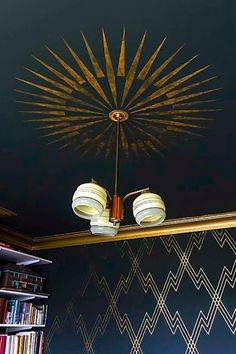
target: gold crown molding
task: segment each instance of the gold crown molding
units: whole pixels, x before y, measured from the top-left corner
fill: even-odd
[[[160,226],[152,228],[141,228],[136,225],[125,226],[121,227],[119,233],[114,237],[93,236],[89,231],[84,231],[69,233],[51,235],[47,236],[33,237],[22,233],[9,227],[0,224],[0,237],[2,241],[7,242],[15,246],[34,251],[68,247],[110,242],[130,240],[134,239],[152,237],[157,237],[175,234],[182,234],[203,231],[236,227],[236,212],[228,212],[226,213],[216,214],[167,220]]]
[[[29,250],[31,250],[33,242],[33,237],[32,237],[21,232],[10,227],[0,224],[0,240],[2,241],[10,244],[16,246]]]
[[[202,216],[173,219],[165,221],[160,226],[151,228],[141,228],[137,225],[133,225],[121,227],[119,233],[114,237],[95,236],[91,235],[90,231],[77,232],[48,236],[34,238],[32,250],[39,250],[86,245],[108,242],[123,241],[141,238],[165,236],[172,234],[180,234],[210,230],[236,227],[236,212],[230,212],[228,213],[206,215]]]

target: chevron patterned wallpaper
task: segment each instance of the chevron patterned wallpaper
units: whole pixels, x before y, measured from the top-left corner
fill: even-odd
[[[111,354],[236,354],[236,348],[236,229],[230,229],[163,237],[81,247],[74,247],[44,252],[44,256],[50,257],[55,263],[47,268],[48,288],[52,295],[49,301],[49,315],[45,354]]]

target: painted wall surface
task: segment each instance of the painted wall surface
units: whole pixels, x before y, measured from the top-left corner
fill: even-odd
[[[49,300],[49,315],[46,333],[46,354],[73,354],[84,353],[107,354],[185,354],[236,354],[236,256],[236,229],[231,229],[156,238],[61,249],[43,252],[43,255],[55,261],[53,265],[41,269],[48,278],[47,286],[52,295]]]

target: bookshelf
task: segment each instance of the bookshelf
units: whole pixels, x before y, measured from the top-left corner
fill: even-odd
[[[7,324],[0,324],[0,329],[2,328],[7,330],[7,333],[13,333],[21,331],[25,331],[33,329],[45,328],[45,325],[30,325],[12,324],[13,325]]]
[[[0,297],[4,297],[5,296],[12,299],[18,299],[22,301],[24,301],[36,299],[46,299],[50,296],[47,294],[37,294],[28,292],[24,292],[15,290],[0,288]]]
[[[48,298],[50,294],[39,293],[35,293],[31,291],[14,289],[0,286],[0,295],[1,301],[5,304],[5,311],[9,311],[9,303],[13,303],[15,307],[10,312],[11,316],[9,321],[9,312],[7,312],[7,316],[1,314],[3,320],[0,322],[0,353],[11,353],[11,350],[19,350],[19,353],[27,354],[32,352],[27,345],[34,346],[35,350],[35,353],[43,353],[43,332],[40,332],[45,328],[47,313],[47,305],[39,305],[26,301],[33,300],[44,300]],[[25,266],[50,265],[52,261],[6,247],[0,246],[0,262],[3,264],[10,262],[18,266]],[[25,344],[26,343],[30,343],[31,340],[32,344]],[[21,348],[21,342],[24,344]],[[40,341],[40,347],[36,347],[38,346]],[[14,349],[6,349],[11,347]],[[2,344],[5,349],[2,349]]]
[[[31,255],[18,251],[9,248],[1,247],[0,248],[0,260],[11,262],[16,264],[17,265],[26,265],[24,266],[33,265],[43,265],[50,264],[53,262],[51,261],[46,259]]]

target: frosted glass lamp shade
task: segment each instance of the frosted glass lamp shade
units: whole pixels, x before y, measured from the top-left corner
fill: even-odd
[[[115,236],[118,232],[119,228],[119,224],[118,222],[115,226],[112,222],[109,221],[109,209],[105,209],[104,213],[100,216],[93,216],[90,222],[90,230],[92,234],[102,236]]]
[[[162,199],[159,195],[153,193],[147,192],[140,195],[134,200],[133,205],[133,212],[136,222],[141,226],[146,227],[150,227],[155,226],[161,224],[164,220],[166,216],[165,207],[164,203]]]
[[[106,190],[102,187],[95,183],[91,182],[92,183],[86,183],[79,186],[75,192],[72,199],[72,209],[76,215],[82,218],[91,220],[92,217],[96,215],[102,215],[103,212],[106,206],[107,200],[107,195]]]

